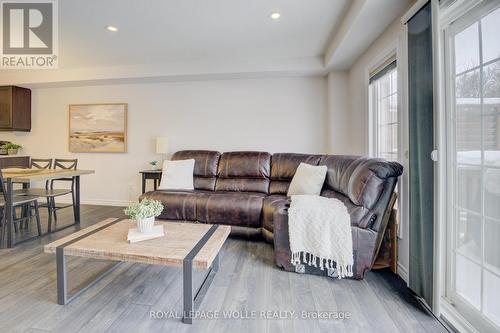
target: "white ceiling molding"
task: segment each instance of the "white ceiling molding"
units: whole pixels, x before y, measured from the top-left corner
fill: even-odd
[[[383,32],[388,26],[408,8],[412,0],[353,0],[336,34],[327,47],[324,60],[325,65],[328,70],[348,70],[365,51]]]
[[[333,61],[333,56],[345,38],[349,30],[352,26],[354,21],[361,11],[363,5],[365,4],[366,0],[354,0],[349,7],[344,17],[335,34],[327,46],[324,58],[324,63],[326,67],[332,66]]]
[[[137,83],[200,80],[246,78],[292,76],[322,76],[326,74],[321,57],[293,58],[280,59],[247,59],[236,61],[199,61],[195,62],[189,61],[164,64],[151,64],[127,66],[101,67],[73,69],[27,71],[2,71],[0,77],[0,85],[19,85],[30,87],[78,86],[104,84]]]

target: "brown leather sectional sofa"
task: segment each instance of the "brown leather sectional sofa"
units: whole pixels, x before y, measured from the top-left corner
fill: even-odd
[[[163,202],[165,208],[159,219],[193,221],[204,223],[231,225],[233,234],[250,238],[262,238],[274,245],[276,264],[286,270],[313,274],[335,276],[335,270],[321,270],[313,266],[303,265],[292,265],[288,236],[288,218],[287,211],[291,199],[285,195],[298,165],[302,162],[314,165],[326,165],[328,169],[321,196],[339,199],[345,204],[351,216],[354,256],[354,278],[363,279],[364,271],[371,268],[395,200],[394,189],[403,169],[400,164],[379,159],[354,156],[328,155],[314,155],[283,153],[272,154],[265,152],[231,152],[221,153],[214,151],[188,150],[175,153],[171,160],[195,159],[194,180],[195,191],[177,190],[160,190],[144,193],[141,198],[154,198]]]

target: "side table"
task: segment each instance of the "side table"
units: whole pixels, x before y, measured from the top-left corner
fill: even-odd
[[[146,182],[148,179],[152,179],[153,181],[154,190],[157,190],[160,180],[161,182],[162,170],[142,170],[144,171],[140,171],[140,172],[142,176],[142,193],[144,194],[146,190]]]

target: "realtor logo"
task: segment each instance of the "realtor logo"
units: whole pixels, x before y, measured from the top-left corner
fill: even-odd
[[[57,4],[56,0],[48,0],[40,1],[34,0],[28,1],[0,0],[1,34],[1,52],[0,67],[3,69],[34,69],[57,68]]]

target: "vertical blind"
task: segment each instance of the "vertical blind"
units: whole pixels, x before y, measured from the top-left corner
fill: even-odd
[[[431,5],[429,1],[407,22],[408,32],[408,67],[409,103],[409,157],[410,245],[409,286],[414,292],[425,300],[428,306],[432,306],[433,301],[434,221],[434,166],[430,156],[433,149],[433,83],[432,20]]]

